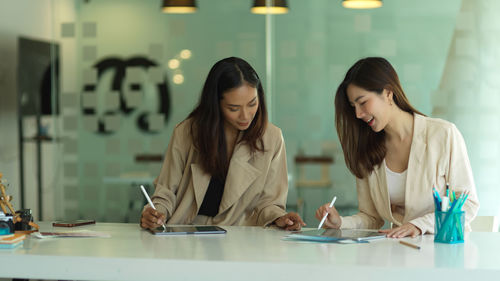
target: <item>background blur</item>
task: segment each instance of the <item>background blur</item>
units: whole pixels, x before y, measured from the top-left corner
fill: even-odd
[[[481,204],[480,215],[500,215],[498,176],[500,169],[500,79],[500,19],[495,13],[500,10],[499,0],[384,0],[381,9],[357,10],[343,8],[340,0],[288,0],[289,13],[278,15],[257,15],[250,12],[251,0],[198,0],[198,10],[192,14],[167,14],[160,12],[161,0],[0,0],[0,171],[9,182],[8,193],[13,195],[15,208],[31,208],[37,220],[85,218],[114,222],[137,222],[144,202],[137,185],[144,184],[153,192],[152,182],[159,172],[163,155],[173,129],[194,107],[209,69],[216,61],[229,56],[239,56],[250,62],[260,75],[266,92],[271,121],[282,129],[286,141],[290,187],[287,208],[300,212],[311,226],[317,224],[312,214],[319,205],[330,201],[334,194],[338,197],[336,205],[342,215],[355,213],[357,205],[354,178],[346,168],[334,126],[334,93],[348,68],[358,59],[368,56],[383,56],[391,62],[399,74],[403,87],[414,106],[425,114],[454,122],[465,137]]]

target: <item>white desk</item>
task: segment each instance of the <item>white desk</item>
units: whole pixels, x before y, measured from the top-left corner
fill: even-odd
[[[471,233],[467,235],[465,244],[450,245],[433,243],[433,236],[424,236],[421,251],[400,244],[395,239],[384,239],[365,244],[324,244],[284,241],[280,239],[287,233],[279,230],[256,227],[225,227],[229,232],[223,235],[156,237],[140,229],[137,224],[121,224],[100,223],[83,228],[111,234],[112,238],[58,238],[41,240],[31,237],[26,240],[24,246],[14,250],[0,250],[0,278],[14,278],[85,280],[277,280],[392,280],[500,280],[500,233]],[[53,229],[49,223],[41,223],[41,231],[68,230],[63,228]]]

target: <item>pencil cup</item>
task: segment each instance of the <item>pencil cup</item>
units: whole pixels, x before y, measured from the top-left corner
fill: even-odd
[[[435,211],[435,233],[434,242],[453,244],[458,243],[464,243],[464,229],[465,213],[464,211],[454,212],[449,211],[447,212],[439,211]]]

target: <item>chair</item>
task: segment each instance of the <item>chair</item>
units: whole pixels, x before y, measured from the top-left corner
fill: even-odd
[[[314,214],[316,209],[323,203],[331,200],[329,192],[332,186],[332,180],[330,174],[330,167],[334,162],[333,157],[329,156],[309,156],[299,155],[295,157],[295,163],[297,171],[297,179],[295,183],[297,194],[297,211],[306,223],[312,223],[316,221]],[[311,165],[320,167],[320,177],[316,179],[310,179],[307,177],[306,166]],[[319,201],[314,203],[310,200],[306,204],[306,192],[310,195],[315,194]],[[324,191],[319,193],[316,191]],[[303,189],[308,189],[308,192]]]
[[[498,232],[499,228],[499,222],[498,217],[494,216],[477,216],[471,223],[471,227],[473,232]]]

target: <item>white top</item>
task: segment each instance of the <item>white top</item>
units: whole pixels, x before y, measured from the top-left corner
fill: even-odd
[[[465,234],[465,243],[456,245],[433,243],[433,235],[424,235],[413,239],[407,238],[401,239],[422,246],[420,251],[398,243],[400,239],[383,239],[360,244],[310,243],[281,240],[290,232],[269,228],[237,226],[224,226],[228,234],[201,235],[155,236],[141,229],[138,224],[99,223],[75,228],[52,227],[50,222],[40,222],[40,231],[76,231],[87,230],[108,233],[111,238],[50,238],[42,240],[31,237],[24,241],[24,245],[14,250],[0,250],[0,278],[71,280],[202,280],[230,281],[235,280],[281,280],[302,281],[323,279],[327,277],[343,280],[388,280],[392,276],[405,275],[405,280],[411,281],[434,280],[497,280],[500,275],[500,234],[475,232]]]
[[[388,168],[386,162],[384,161],[387,183],[390,199],[391,204],[399,206],[405,206],[405,188],[407,176],[407,170],[403,171],[402,173],[398,173],[393,171]]]

